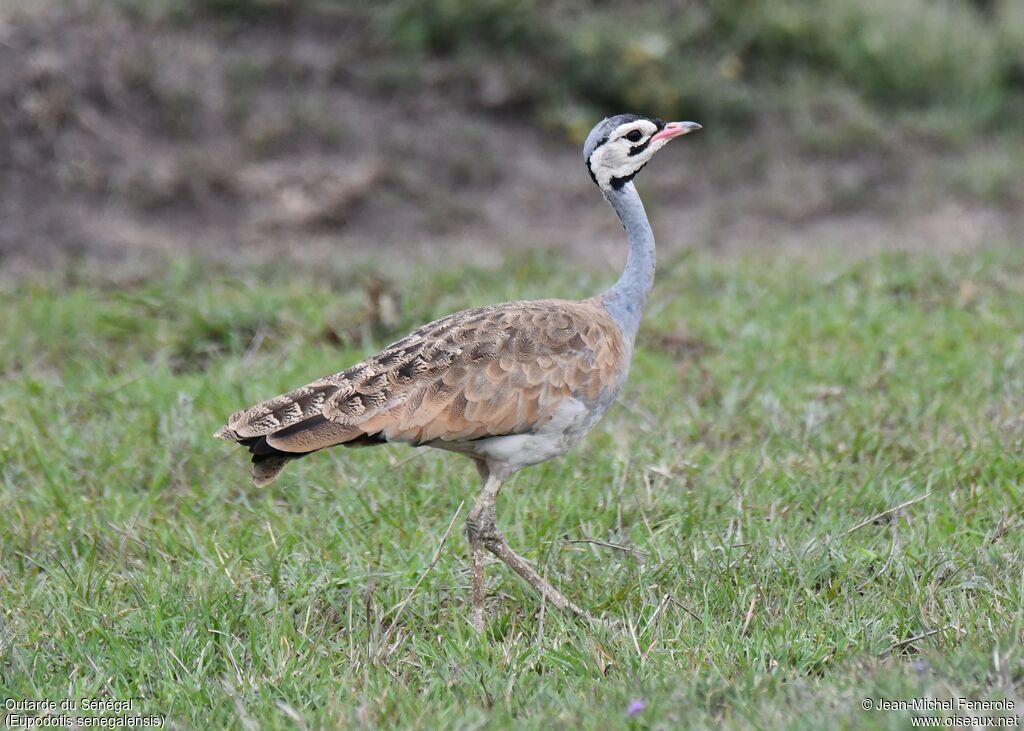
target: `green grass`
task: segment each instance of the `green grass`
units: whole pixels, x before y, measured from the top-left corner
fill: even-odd
[[[360,278],[337,272],[226,270],[188,262],[119,286],[67,275],[0,288],[4,317],[0,353],[0,693],[9,698],[137,698],[137,712],[165,714],[172,728],[487,727],[564,728],[905,728],[909,712],[861,711],[861,699],[963,696],[976,700],[1010,697],[1022,709],[1024,614],[1024,253],[1009,248],[960,258],[892,254],[855,262],[752,257],[728,262],[690,255],[663,265],[623,400],[575,453],[520,473],[502,493],[498,523],[511,542],[578,602],[626,627],[587,627],[545,610],[524,583],[499,564],[488,568],[492,618],[488,641],[468,626],[468,561],[460,519],[432,569],[429,563],[453,515],[478,489],[471,464],[454,456],[394,447],[323,453],[297,463],[267,490],[251,488],[243,452],[209,436],[234,409],[336,370],[383,344],[359,326]],[[611,278],[529,257],[497,271],[458,269],[404,279],[403,329],[455,309],[507,298],[590,294]],[[634,698],[647,708],[627,718]]]

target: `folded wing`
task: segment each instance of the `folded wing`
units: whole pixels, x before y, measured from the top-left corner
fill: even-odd
[[[504,304],[464,311],[429,324],[355,366],[233,415],[217,435],[244,444],[253,453],[254,479],[261,484],[273,479],[288,460],[334,445],[363,446],[385,442],[401,442],[417,445],[438,442],[463,443],[487,437],[530,432],[551,418],[562,399],[570,395],[589,401],[597,400],[604,389],[617,386],[628,365],[627,347],[613,321],[596,301],[539,300]]]

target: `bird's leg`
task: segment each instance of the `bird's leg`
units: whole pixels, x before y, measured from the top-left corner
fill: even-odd
[[[487,515],[489,515],[489,525],[495,526],[495,502],[502,487],[501,480],[490,478],[490,471],[482,460],[477,460],[476,469],[483,481],[483,488],[466,518],[466,533],[469,538],[469,547],[472,564],[473,627],[481,634],[486,628],[486,611],[484,607],[483,570],[483,557],[485,549],[483,542],[483,532],[487,523]]]
[[[484,570],[485,547],[480,529],[483,525],[482,516],[486,509],[485,498],[491,485],[489,469],[484,461],[476,460],[476,467],[484,484],[484,489],[475,502],[466,520],[467,533],[471,549],[471,573],[472,623],[475,629],[482,633],[486,628]],[[497,481],[497,486],[492,488],[495,497],[501,483]],[[492,497],[489,503],[493,506],[494,498]]]
[[[486,629],[485,589],[484,578],[484,557],[485,549],[481,540],[471,540],[472,576],[472,624],[477,631],[483,633]]]
[[[504,562],[530,584],[545,600],[549,602],[559,610],[569,612],[579,617],[592,619],[587,612],[572,602],[547,581],[521,556],[511,549],[501,534],[496,531],[484,538],[484,546]]]
[[[499,558],[524,579],[547,601],[560,610],[570,612],[578,616],[590,618],[585,611],[573,603],[540,575],[524,558],[511,549],[496,527],[496,502],[503,480],[489,471],[483,463],[478,462],[478,469],[485,483],[467,518],[467,530],[472,550],[472,578],[473,624],[480,632],[485,629],[483,554],[484,547]]]

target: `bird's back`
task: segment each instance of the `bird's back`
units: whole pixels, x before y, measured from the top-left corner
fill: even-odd
[[[597,299],[581,301],[543,300],[507,303],[463,311],[423,326],[375,355],[347,369],[234,414],[216,435],[246,445],[253,454],[254,478],[260,485],[274,478],[289,460],[334,445],[361,446],[386,442],[424,444],[474,453],[474,445],[493,445],[495,437],[540,433],[547,438],[544,426],[555,427],[570,413],[576,414],[575,429],[588,429],[620,389],[629,366],[631,346]]]

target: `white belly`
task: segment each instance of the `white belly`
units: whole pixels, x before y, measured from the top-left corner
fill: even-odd
[[[532,433],[485,438],[472,443],[472,452],[490,461],[503,463],[513,472],[525,467],[542,462],[565,453],[582,440],[606,409],[602,408],[588,408],[584,402],[574,398],[565,398],[549,421]]]

